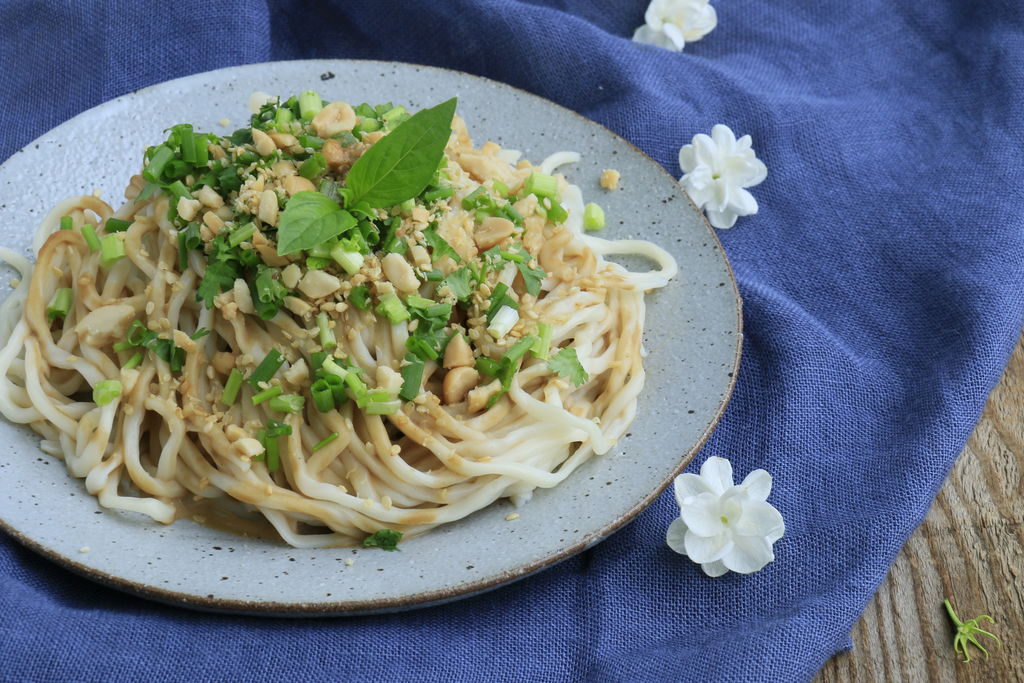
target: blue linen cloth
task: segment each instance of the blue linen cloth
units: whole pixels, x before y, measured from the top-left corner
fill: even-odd
[[[817,0],[720,0],[718,28],[680,54],[629,42],[647,7],[645,0],[512,0],[279,2],[73,3],[8,1],[0,5],[0,160],[78,112],[133,89],[192,73],[237,64],[295,58],[373,58],[439,65],[502,80],[570,107],[620,133],[678,176],[677,150],[695,134],[721,122],[750,135],[770,174],[754,191],[762,210],[721,235],[745,300],[743,362],[734,397],[718,429],[689,470],[713,454],[731,459],[739,477],[760,466],[776,478],[771,499],[788,522],[775,562],[756,575],[712,578],[665,546],[664,531],[679,511],[669,491],[620,533],[582,555],[518,584],[466,601],[402,614],[333,620],[278,620],[202,614],[152,603],[97,586],[46,562],[7,538],[0,538],[0,678],[7,680],[273,680],[530,681],[797,680],[810,678],[832,654],[850,646],[848,634],[907,536],[918,525],[970,431],[1022,328],[1024,269],[1023,6],[1014,0],[908,2]]]

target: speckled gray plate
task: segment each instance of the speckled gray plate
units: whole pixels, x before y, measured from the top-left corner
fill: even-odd
[[[98,189],[116,206],[128,178],[139,168],[143,146],[163,140],[166,127],[190,121],[199,129],[226,133],[247,124],[247,100],[253,90],[289,94],[313,87],[329,99],[400,103],[414,110],[458,95],[458,108],[478,144],[490,138],[538,162],[550,152],[571,148],[584,156],[578,165],[561,169],[582,188],[586,198],[602,203],[609,218],[608,238],[647,238],[667,248],[679,262],[680,274],[668,287],[649,296],[645,339],[647,379],[635,425],[614,451],[591,460],[555,489],[539,490],[514,521],[505,521],[514,506],[501,501],[469,518],[403,543],[401,552],[349,549],[301,550],[266,541],[242,538],[184,521],[166,527],[134,514],[103,510],[59,462],[40,453],[34,432],[0,421],[0,526],[22,543],[70,569],[111,586],[154,599],[201,609],[271,615],[337,615],[399,610],[448,601],[499,586],[549,566],[600,541],[634,517],[661,492],[703,444],[723,410],[732,388],[740,350],[740,302],[733,275],[716,237],[670,175],[620,137],[564,108],[506,85],[452,71],[394,63],[331,60],[284,62],[225,69],[171,81],[107,102],[64,123],[15,154],[0,167],[0,243],[28,252],[31,234],[41,217],[60,199]],[[610,194],[600,189],[596,180],[604,167],[622,171],[621,189]]]

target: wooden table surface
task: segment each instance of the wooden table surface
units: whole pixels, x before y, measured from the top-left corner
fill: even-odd
[[[831,658],[814,681],[818,683],[846,681],[952,681],[1005,682],[1024,681],[1024,474],[1024,337],[1015,350],[999,385],[994,389],[981,418],[921,527],[914,532],[852,633],[854,649]],[[948,596],[962,620],[989,613],[996,623],[983,622],[982,627],[1002,637],[1002,648],[987,637],[978,638],[991,652],[988,660],[976,649],[967,663],[952,652],[953,630],[942,605]]]

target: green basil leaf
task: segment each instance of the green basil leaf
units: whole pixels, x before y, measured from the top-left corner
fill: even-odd
[[[329,240],[354,227],[358,221],[349,213],[341,209],[339,205],[321,193],[313,191],[302,191],[292,196],[280,216],[278,225],[277,250],[281,256],[312,248]]]
[[[419,195],[433,178],[451,133],[451,123],[458,99],[453,98],[434,107],[420,111],[399,125],[394,130],[370,147],[352,166],[347,176],[347,184],[350,194],[346,205],[363,203],[376,208],[387,208]]]

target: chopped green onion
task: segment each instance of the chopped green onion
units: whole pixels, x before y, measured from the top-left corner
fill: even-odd
[[[507,198],[510,193],[510,189],[505,183],[495,177],[492,181],[492,186],[494,190],[499,196]]]
[[[198,167],[207,166],[209,161],[208,141],[206,135],[201,135],[196,137],[194,142],[195,164]]]
[[[363,134],[379,130],[381,124],[374,118],[363,118],[352,128],[352,133],[358,137],[361,138]]]
[[[275,396],[270,399],[268,404],[270,409],[277,412],[292,413],[300,413],[303,409],[306,400],[301,396],[292,394]]]
[[[423,360],[433,360],[439,358],[439,353],[431,344],[428,340],[421,336],[409,336],[406,342],[406,347],[408,351],[417,357]]]
[[[479,356],[475,362],[475,368],[482,374],[489,377],[493,377],[497,375],[499,368],[499,362],[485,356]]]
[[[533,336],[529,336],[523,338],[515,344],[504,354],[503,359],[507,359],[510,363],[517,363],[528,352],[540,338]]]
[[[398,296],[393,293],[389,293],[382,297],[376,309],[377,312],[385,316],[393,325],[409,319],[410,315],[408,311],[402,303]]]
[[[553,329],[550,324],[542,322],[538,324],[538,336],[536,341],[530,349],[534,356],[545,360],[549,358],[551,337]]]
[[[357,251],[346,249],[346,245],[340,244],[331,250],[330,255],[348,274],[353,275],[358,273],[364,262],[364,258],[362,254]]]
[[[300,176],[310,180],[314,179],[322,173],[326,167],[326,162],[321,154],[317,152],[307,159],[300,167],[298,172]]]
[[[235,368],[233,368],[230,373],[221,396],[221,402],[227,405],[232,405],[236,402],[244,377],[242,372]]]
[[[132,348],[139,346],[139,344],[134,344],[129,341],[120,341],[113,344],[113,350],[117,352],[121,352],[126,351]]]
[[[343,378],[346,384],[358,401],[361,397],[365,396],[367,392],[367,388],[365,384],[357,374],[353,372],[349,372]],[[327,367],[327,363],[325,363],[325,367]]]
[[[71,216],[63,216],[60,220],[60,230],[69,230],[73,229],[73,220]]]
[[[321,270],[326,268],[334,262],[330,258],[316,257],[307,257],[305,262],[306,264],[307,270]]]
[[[264,436],[266,464],[268,471],[274,472],[280,469],[279,438]]]
[[[339,434],[337,432],[333,432],[333,433],[324,438],[324,439],[312,447],[311,451],[315,452],[325,447],[338,438],[339,438]]]
[[[603,229],[606,223],[603,209],[597,203],[589,203],[584,207],[583,222],[585,230],[589,230],[594,231]]]
[[[132,221],[123,220],[114,218],[109,218],[106,222],[104,226],[106,233],[121,232],[125,231],[132,225]]]
[[[321,351],[319,352],[314,352],[310,354],[310,361],[311,371],[315,372],[321,369],[324,362],[328,357],[327,353]]]
[[[148,163],[145,167],[142,174],[145,179],[154,183],[160,183],[163,171],[168,162],[174,159],[174,153],[170,148],[165,145],[160,145],[155,150]]]
[[[424,311],[424,315],[429,318],[435,318],[443,320],[446,323],[451,315],[452,307],[450,303],[437,303],[430,306]]]
[[[419,309],[425,309],[435,304],[434,301],[430,299],[414,295],[411,295],[406,297],[406,303],[410,308]]]
[[[324,311],[317,314],[317,323],[319,330],[320,343],[322,348],[326,351],[332,350],[336,345],[336,338],[330,328],[328,316]]]
[[[110,403],[121,395],[122,391],[122,386],[119,380],[102,380],[95,385],[93,392],[93,400],[99,406],[104,406]]]
[[[271,400],[278,397],[283,393],[283,389],[279,384],[254,395],[251,400],[253,405],[258,405],[264,401]]]
[[[319,94],[312,90],[308,90],[301,93],[298,100],[300,116],[303,121],[311,121],[317,113],[323,109],[323,103]]]
[[[261,383],[268,382],[277,372],[284,362],[283,354],[276,349],[271,349],[254,371],[249,379],[250,384],[255,388],[260,388]]]
[[[177,199],[192,199],[191,195],[186,186],[179,180],[178,180],[168,185],[166,189],[172,193]]]
[[[423,193],[423,198],[424,202],[432,202],[452,197],[454,193],[454,188],[450,186],[441,186]]]
[[[558,195],[558,181],[554,176],[537,172],[533,172],[524,182],[523,189],[526,194],[533,194],[539,198],[556,198]]]
[[[321,138],[313,135],[303,134],[296,137],[302,147],[310,149],[319,150],[323,147],[325,141]],[[323,192],[322,187],[320,192]]]
[[[317,410],[322,413],[329,412],[335,408],[335,404],[332,389],[325,379],[320,379],[312,384],[310,390],[314,404]]]
[[[177,132],[181,156],[183,161],[193,164],[196,162],[195,151],[195,138],[193,129],[190,123],[175,127]]]
[[[503,283],[499,282],[493,289],[490,299],[490,304],[485,317],[489,325],[502,307],[507,307],[515,309],[518,308],[518,303],[507,294],[509,287]]]
[[[367,414],[376,415],[389,415],[397,413],[401,408],[401,402],[398,400],[390,400],[392,401],[374,402],[368,403],[364,409]]]
[[[58,288],[54,294],[46,309],[48,319],[51,323],[57,318],[65,318],[70,311],[73,301],[73,294],[71,288]]]
[[[547,210],[547,216],[548,220],[554,223],[563,223],[568,217],[568,211],[555,199],[552,198],[547,200],[550,202],[550,206]]]
[[[287,436],[293,433],[292,427],[289,425],[272,419],[267,422],[266,437],[272,437]]]
[[[275,113],[275,127],[282,132],[288,132],[290,128],[289,124],[293,121],[294,115],[291,109],[286,107],[279,107]]]
[[[245,225],[237,228],[230,233],[228,240],[230,246],[235,247],[239,246],[243,242],[248,240],[256,233],[256,226],[252,223],[248,223]]]
[[[403,106],[396,106],[386,111],[379,116],[381,120],[387,123],[392,123],[404,116],[407,112]]]
[[[139,202],[146,201],[159,191],[162,187],[157,183],[147,181],[142,190],[134,201]]]
[[[369,295],[369,288],[365,285],[359,285],[351,289],[349,293],[348,300],[357,308],[364,311],[369,310],[370,306]]]
[[[343,379],[346,379],[351,373],[337,364],[333,358],[328,357],[323,361],[322,370],[325,372]]]
[[[106,235],[100,240],[101,262],[104,268],[109,268],[115,263],[125,256],[125,251],[123,241],[118,233]]]
[[[333,401],[335,407],[342,406],[348,399],[347,386],[344,380],[339,376],[332,374],[324,374],[322,378],[330,388],[332,393]]]
[[[398,396],[407,401],[411,401],[419,394],[425,365],[423,360],[417,360],[403,367],[399,370],[403,380],[403,384]]]
[[[140,365],[145,355],[141,352],[136,352],[125,364],[122,369],[128,370],[133,369]]]
[[[401,213],[406,215],[412,212],[415,207],[415,202],[414,198],[410,198],[400,203],[400,209]]]
[[[97,236],[93,226],[90,224],[84,224],[81,229],[81,232],[88,246],[92,252],[100,250],[101,246],[100,240]]]
[[[496,339],[504,337],[516,324],[519,320],[519,314],[517,310],[507,305],[503,305],[498,310],[489,324],[486,331]]]

